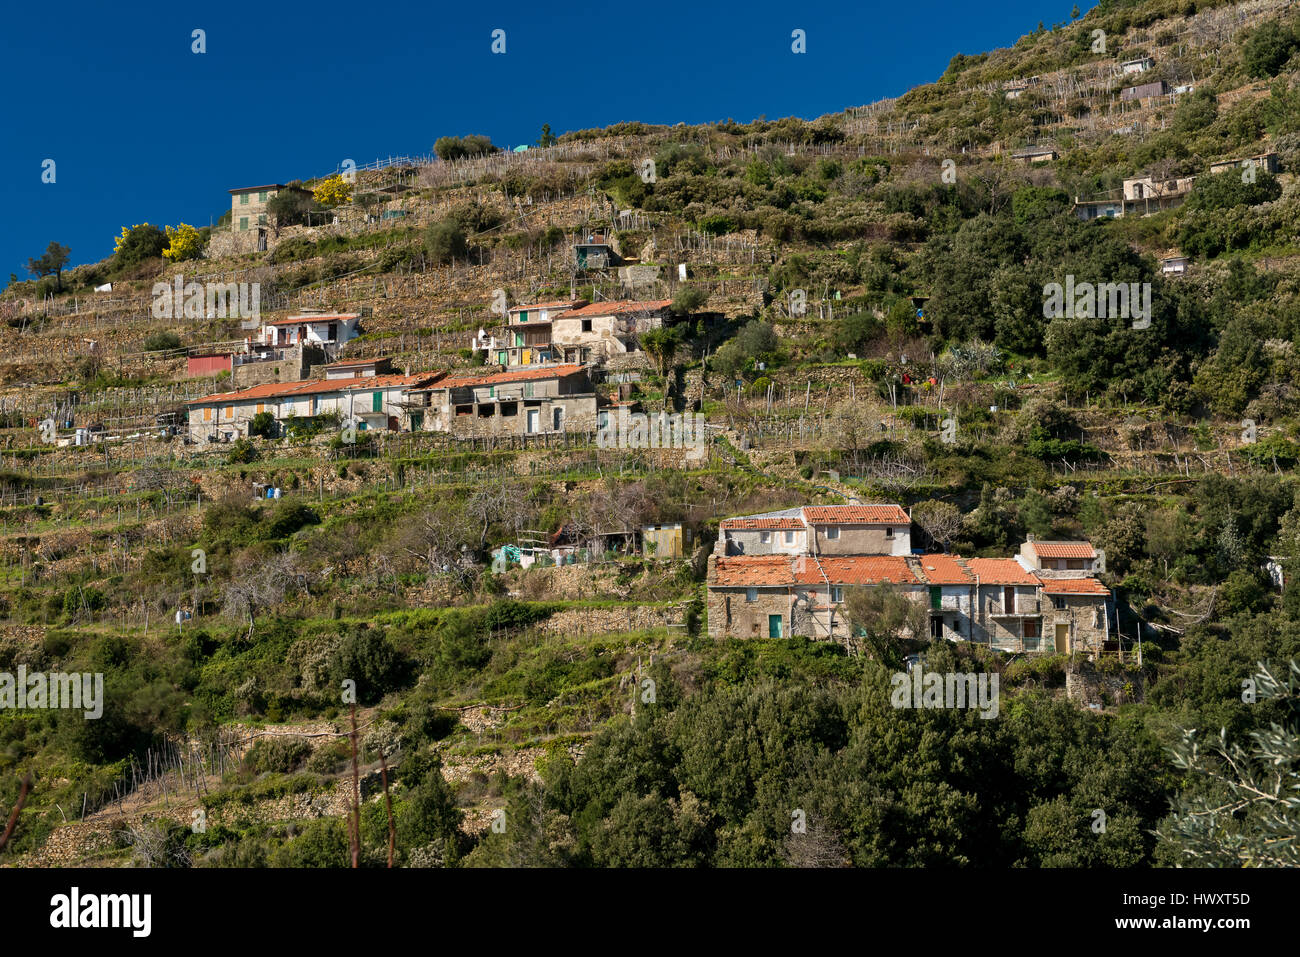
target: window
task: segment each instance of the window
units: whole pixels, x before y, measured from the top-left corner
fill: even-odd
[[[837,604],[843,602],[843,586],[831,586],[831,602]]]
[[[473,411],[473,405],[457,405],[455,408],[455,415],[460,416],[471,415]]]
[[[239,221],[239,227],[241,231],[247,231],[249,227],[249,222],[248,217],[241,217]]]
[[[1056,610],[1062,610],[1066,609],[1066,600],[1064,596],[1052,596],[1053,606]]]
[[[225,411],[226,419],[233,419],[234,415],[234,406],[227,406]]]
[[[209,407],[203,409],[203,420],[206,422],[211,421],[212,417],[212,409]]]
[[[504,402],[500,404],[500,414],[503,416],[516,416],[518,407],[516,402],[512,402],[506,403]]]
[[[609,419],[609,413],[603,411],[597,413],[597,423],[598,429],[603,429],[607,428]]]
[[[581,332],[592,332],[592,320],[588,319],[582,319],[581,322]]]
[[[794,543],[794,537],[795,533],[791,530],[786,530],[784,533],[784,542],[786,545],[790,545]]]
[[[828,526],[826,530],[826,538],[829,540],[837,540],[840,536],[840,528],[837,526]]]
[[[893,527],[885,527],[885,539],[893,539],[894,535],[894,531]]]
[[[249,204],[249,193],[244,193],[240,195],[239,201],[240,205],[245,205]]]
[[[1066,567],[1071,570],[1082,570],[1084,566],[1083,559],[1068,559]]]
[[[267,225],[267,216],[264,214],[259,214],[258,219],[258,225],[263,226]]]
[[[259,191],[258,195],[259,199],[258,198],[259,203],[265,203],[267,200],[267,191]]]
[[[534,383],[525,383],[523,386],[523,397],[530,398],[534,396]]]
[[[757,600],[758,589],[754,587],[748,587],[746,590],[746,602],[750,603],[758,601]]]
[[[1026,619],[1023,624],[1023,631],[1022,636],[1027,639],[1037,639],[1039,636],[1039,624],[1037,620],[1031,619]]]
[[[766,544],[770,542],[771,538],[771,533],[768,531],[760,531],[760,543]]]

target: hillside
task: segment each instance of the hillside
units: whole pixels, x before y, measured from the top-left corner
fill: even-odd
[[[1294,715],[1300,610],[1288,563],[1300,549],[1300,14],[1285,0],[1104,0],[1094,11],[987,53],[957,53],[941,77],[900,97],[813,119],[574,130],[520,153],[440,139],[436,156],[391,158],[332,175],[251,188],[251,217],[236,196],[215,228],[128,226],[108,260],[9,283],[0,301],[0,672],[102,674],[103,716],[19,708],[0,712],[0,809],[23,808],[0,861],[9,866],[349,866],[353,843],[361,866],[416,866],[1168,866],[1187,863],[1295,865],[1295,848],[1277,849],[1267,802],[1207,825],[1223,771],[1171,760],[1185,728],[1224,728],[1233,741]],[[716,564],[732,516],[871,502],[904,507],[914,550],[887,552],[903,568],[921,552],[1009,562],[1033,541],[1095,544],[1099,643],[1089,652],[1023,629],[1014,650],[847,599],[844,639],[777,630],[719,637]],[[916,661],[933,673],[997,675],[1003,697],[997,722],[969,710],[890,708],[890,682]],[[364,359],[404,390],[391,406],[375,384],[371,419],[277,411]],[[538,429],[483,425],[484,387],[498,408],[514,400],[511,348],[530,372],[571,364],[547,402],[582,393]],[[705,440],[693,447],[608,447],[597,426],[622,409],[702,416]],[[614,317],[601,355],[538,361],[530,330]],[[161,314],[161,296],[256,284],[256,316]],[[303,345],[311,323],[355,324],[355,338]],[[915,580],[924,601],[940,601],[938,576]],[[808,812],[809,830],[790,832],[791,809]],[[231,413],[248,387],[249,424]],[[1272,692],[1244,701],[1243,679]]]

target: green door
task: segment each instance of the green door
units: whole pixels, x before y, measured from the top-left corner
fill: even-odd
[[[372,395],[372,412],[382,412],[383,410],[382,392],[374,392]]]
[[[769,638],[782,638],[782,616],[778,614],[772,614],[768,616],[769,620]]]
[[[410,413],[411,431],[418,431],[422,430],[423,424],[423,412],[419,411],[414,411]]]
[[[929,590],[930,602],[930,606],[932,610],[941,610],[941,600],[942,594],[941,587],[937,586],[931,586]]]

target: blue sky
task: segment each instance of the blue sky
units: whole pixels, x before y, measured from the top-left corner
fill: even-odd
[[[954,52],[975,53],[1010,44],[1037,25],[1068,21],[1073,0],[1001,0],[993,4],[954,0],[822,4],[680,2],[540,5],[511,2],[483,4],[235,3],[117,5],[87,2],[10,4],[0,28],[0,73],[10,100],[0,158],[0,188],[11,220],[0,234],[0,287],[54,239],[71,248],[73,265],[108,256],[121,226],[138,223],[207,225],[229,207],[228,188],[318,176],[350,158],[361,164],[388,154],[429,153],[437,136],[483,132],[499,145],[533,143],[545,122],[557,133],[633,120],[664,123],[816,116],[904,92],[941,74]],[[192,30],[206,30],[206,54],[191,53]],[[491,53],[492,30],[506,30],[506,54]],[[791,32],[806,31],[807,53],[791,53]],[[42,161],[55,160],[56,183],[41,183]]]

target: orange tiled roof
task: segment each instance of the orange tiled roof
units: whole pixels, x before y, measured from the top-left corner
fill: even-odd
[[[376,389],[411,388],[437,381],[445,372],[423,372],[409,375],[388,375],[342,378],[327,380],[307,380],[289,383],[268,383],[233,392],[215,394],[190,400],[189,405],[217,404],[224,402],[306,395],[339,391],[372,391]]]
[[[793,584],[791,557],[780,555],[762,556],[738,556],[717,559],[711,584],[717,586],[775,586]]]
[[[884,524],[907,525],[911,522],[904,510],[896,504],[870,504],[864,505],[820,506],[804,507],[803,512],[805,518],[811,524]]]
[[[796,583],[814,585],[824,584],[828,581],[832,584],[841,585],[920,584],[919,580],[908,565],[905,556],[824,556],[819,558],[801,557],[794,560]]]
[[[922,573],[928,583],[936,585],[957,585],[974,583],[974,578],[957,557],[945,554],[920,555],[916,558],[921,567]]]
[[[482,386],[565,377],[582,372],[584,367],[579,364],[545,365],[532,368],[474,376],[466,376],[442,379],[433,386],[438,389]]]
[[[1109,596],[1109,590],[1101,583],[1095,579],[1089,578],[1077,578],[1075,579],[1062,579],[1044,580],[1042,590],[1045,595],[1076,595]]]
[[[1090,542],[1033,542],[1029,545],[1040,558],[1093,558],[1097,555]]]
[[[593,303],[561,313],[557,318],[567,318],[615,315],[632,312],[654,311],[666,308],[672,304],[672,300],[656,300],[654,301],[621,301],[599,302]]]
[[[973,558],[966,560],[966,567],[978,577],[980,584],[999,585],[1038,585],[1041,581],[1025,569],[1012,558]]]
[[[725,519],[720,524],[720,528],[725,530],[742,529],[803,529],[806,525],[798,518],[793,517],[773,518],[746,518],[742,517]]]

